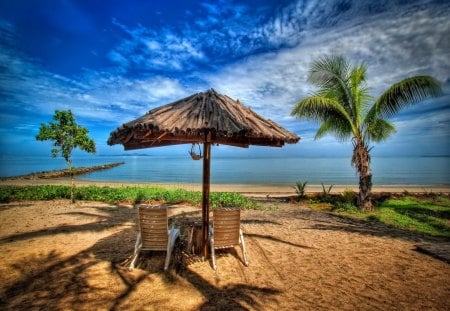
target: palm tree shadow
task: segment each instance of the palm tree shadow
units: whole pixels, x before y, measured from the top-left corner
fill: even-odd
[[[449,228],[445,223],[437,221],[440,219],[445,219],[448,223],[450,220],[450,210],[446,209],[439,210],[435,210],[427,208],[422,207],[418,204],[414,204],[414,206],[411,206],[407,209],[399,207],[391,207],[393,211],[401,215],[403,215],[413,219],[421,223],[425,223],[434,229],[441,231],[445,231],[449,232]]]
[[[0,244],[5,243],[30,239],[48,236],[53,236],[57,234],[65,234],[79,232],[98,232],[106,230],[119,225],[125,225],[135,218],[135,212],[133,209],[126,206],[109,207],[101,206],[91,206],[94,212],[90,213],[84,212],[70,212],[58,214],[56,215],[71,215],[73,216],[95,218],[95,220],[91,222],[83,224],[68,225],[64,224],[29,232],[27,232],[6,236],[0,239]],[[102,214],[96,214],[98,213],[104,213]]]
[[[382,222],[375,217],[372,217],[368,220],[349,218],[344,216],[328,213],[333,221],[328,223],[315,223],[309,227],[305,227],[302,229],[308,229],[330,231],[339,231],[351,233],[355,233],[370,236],[383,237],[387,237],[409,241],[418,242],[416,241],[427,240],[432,241],[443,240],[439,237],[436,237],[402,229]]]
[[[10,209],[18,207],[20,208],[29,207],[33,205],[29,203],[19,203],[15,202],[14,204],[10,203],[1,203],[0,206],[0,211],[4,211]]]
[[[116,232],[98,240],[94,245],[69,257],[55,251],[27,256],[10,266],[19,276],[12,282],[4,286],[0,296],[0,310],[57,309],[79,309],[87,306],[91,309],[119,309],[146,279],[151,275],[161,276],[164,281],[170,284],[178,277],[184,278],[196,288],[207,300],[199,309],[219,308],[230,309],[263,308],[264,303],[280,292],[276,288],[261,287],[244,284],[235,284],[221,288],[216,286],[195,272],[188,269],[186,263],[181,259],[185,250],[185,239],[178,240],[171,262],[171,270],[165,274],[163,269],[165,253],[153,252],[141,254],[140,269],[132,273],[126,270],[133,252],[136,236],[136,228],[118,226],[135,218],[135,210],[121,212],[112,207],[105,217],[101,217],[100,224],[89,223],[84,225],[39,230],[33,233],[17,235],[9,238],[24,239],[62,233],[64,228],[70,232],[100,231],[117,226]],[[113,278],[121,283],[120,289],[110,290],[110,284],[101,282],[110,282]],[[184,218],[178,219],[174,218],[173,223],[182,222]],[[105,272],[104,266],[106,261],[109,267]],[[184,215],[195,217],[196,213]],[[114,211],[120,215],[111,215]],[[112,219],[113,224],[107,224]],[[109,274],[106,278],[105,273]]]
[[[67,258],[54,251],[44,254],[28,256],[13,264],[10,268],[16,271],[20,276],[16,281],[8,286],[0,295],[0,310],[57,309],[77,309],[88,304],[90,309],[104,309],[107,305],[117,306],[145,279],[148,274],[159,272],[156,265],[151,271],[144,271],[137,276],[129,273],[122,264],[132,253],[134,243],[130,243],[135,238],[134,229],[126,228],[100,240],[91,247]],[[120,279],[123,289],[112,298],[108,287],[100,287],[96,284],[104,278],[104,271],[95,269],[95,266],[108,261],[110,266],[108,279]]]
[[[87,278],[85,276],[84,272],[97,263],[97,260],[91,260],[87,254],[83,252],[67,258],[65,258],[53,251],[47,254],[29,256],[19,261],[10,267],[20,274],[20,277],[12,284],[7,287],[2,294],[0,300],[0,309],[7,310],[52,309],[60,309],[63,302],[64,308],[73,308],[82,304],[85,296],[92,289]],[[100,307],[103,301],[100,297],[97,307]],[[95,308],[95,304],[91,307]]]

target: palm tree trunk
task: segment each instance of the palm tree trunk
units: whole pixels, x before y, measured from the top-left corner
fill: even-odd
[[[369,150],[364,141],[360,140],[354,141],[354,148],[352,161],[355,166],[357,171],[359,175],[359,184],[358,207],[367,211],[372,210],[373,206],[371,198],[372,180],[372,174],[370,168],[370,155]]]

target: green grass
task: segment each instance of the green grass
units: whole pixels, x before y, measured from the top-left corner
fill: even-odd
[[[74,191],[74,196],[76,200],[80,200],[101,201],[116,204],[120,202],[143,203],[156,201],[171,204],[186,202],[196,206],[201,205],[201,192],[178,189],[167,189],[160,187],[139,187],[135,186],[131,187],[110,187],[84,186],[82,187],[76,187]],[[42,186],[6,186],[0,187],[0,202],[4,203],[12,201],[37,200],[70,199],[70,192],[68,186],[54,185],[44,185]],[[256,209],[260,208],[256,201],[246,198],[238,193],[224,192],[212,192],[210,195],[211,208],[216,208],[220,206],[231,207],[239,207],[243,209]]]
[[[342,215],[368,220],[375,220],[401,229],[434,236],[450,237],[450,200],[448,196],[440,195],[414,196],[409,195],[399,198],[392,198],[385,201],[378,205],[373,212],[368,213],[362,212],[351,206],[342,206],[335,209],[336,212]]]

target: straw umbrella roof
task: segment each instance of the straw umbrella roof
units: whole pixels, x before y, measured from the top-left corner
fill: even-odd
[[[212,143],[244,147],[251,145],[272,146],[280,147],[287,143],[297,143],[300,139],[297,135],[288,131],[269,119],[265,119],[250,109],[242,105],[239,101],[218,93],[212,89],[207,91],[195,94],[152,110],[140,118],[124,124],[111,133],[108,141],[108,145],[123,144],[126,150],[190,143],[204,143],[205,135],[209,133]]]

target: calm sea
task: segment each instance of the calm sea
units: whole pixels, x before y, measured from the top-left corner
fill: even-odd
[[[357,184],[357,177],[353,168],[350,164],[350,158],[227,158],[213,157],[211,164],[211,182],[221,184],[292,184],[296,181],[306,181],[310,184]],[[174,157],[134,156],[83,156],[74,159],[74,165],[79,166],[89,166],[124,161],[125,164],[111,169],[89,173],[78,177],[80,179],[98,181],[140,182],[177,183],[201,183],[202,169],[202,161],[195,161],[186,156]],[[397,184],[408,185],[450,185],[450,157],[374,157],[372,161],[373,181],[377,184],[393,185]],[[33,172],[65,168],[65,163],[61,158],[41,157],[14,157],[2,156],[0,160],[0,177],[24,174]]]

